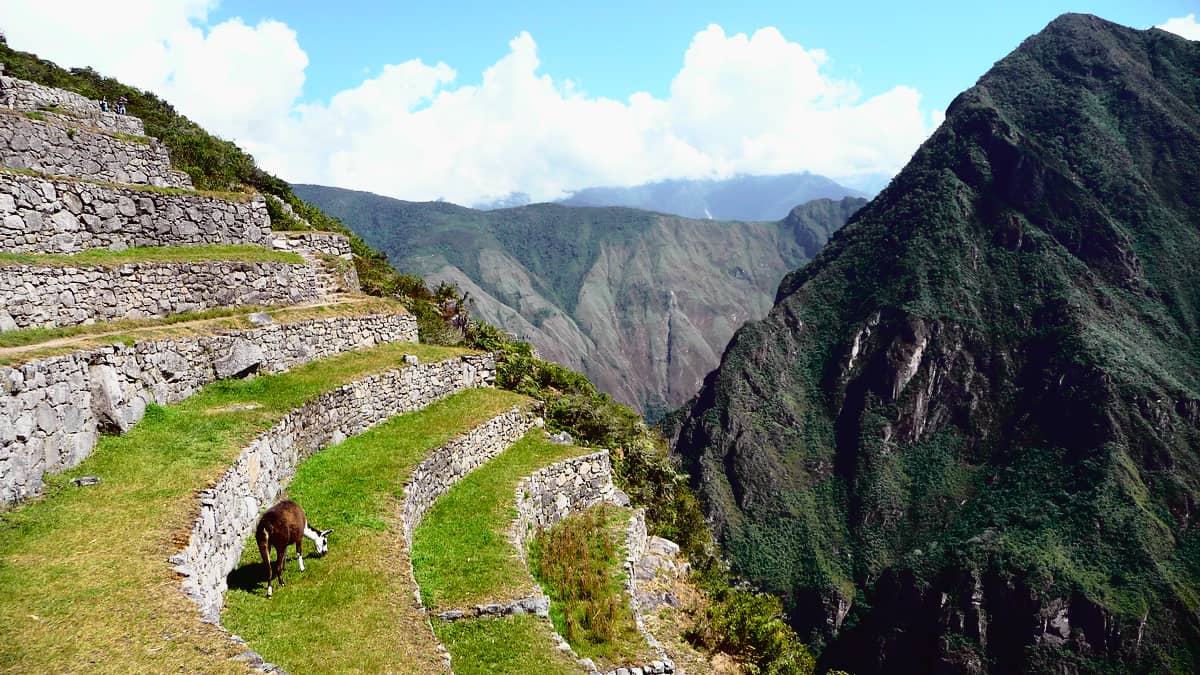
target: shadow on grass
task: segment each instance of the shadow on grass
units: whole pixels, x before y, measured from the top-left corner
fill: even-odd
[[[261,589],[265,594],[266,569],[262,561],[246,563],[240,565],[227,575],[227,583],[229,590],[240,590],[248,592],[255,592]]]

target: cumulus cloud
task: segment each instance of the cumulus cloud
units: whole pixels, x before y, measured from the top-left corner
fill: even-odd
[[[1190,40],[1200,40],[1200,25],[1197,21],[1194,13],[1190,13],[1185,16],[1169,19],[1164,23],[1156,26],[1157,28],[1174,33]]]
[[[265,168],[289,180],[337,185],[415,200],[442,198],[468,204],[523,191],[536,200],[554,199],[576,189],[598,185],[629,185],[668,178],[768,174],[806,170],[848,180],[896,172],[941,118],[939,112],[922,110],[920,92],[903,86],[866,98],[854,83],[829,76],[830,55],[789,41],[775,27],[731,35],[715,24],[695,34],[665,98],[638,91],[621,100],[589,95],[571,82],[542,73],[534,37],[524,32],[511,40],[508,53],[485,71],[479,85],[461,85],[452,66],[416,60],[382,66],[376,75],[317,104],[300,104],[307,58],[291,29],[276,20],[250,26],[238,19],[205,25],[215,0],[144,0],[128,3],[130,15],[152,10],[147,21],[136,22],[79,4],[82,15],[56,9],[57,24],[42,3],[27,3],[5,20],[11,44],[69,65],[88,65],[162,95],[199,123],[251,151]]]

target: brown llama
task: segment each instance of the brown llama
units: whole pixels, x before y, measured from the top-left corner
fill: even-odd
[[[287,547],[294,543],[300,571],[304,571],[301,547],[303,538],[307,537],[314,542],[317,554],[324,554],[328,549],[327,536],[333,529],[318,531],[310,527],[302,507],[290,500],[285,500],[276,504],[266,511],[260,519],[255,530],[255,538],[267,572],[267,597],[272,597],[272,581],[278,578],[279,586],[285,585],[282,576]],[[269,549],[272,544],[276,550],[276,560],[273,566],[270,560]]]

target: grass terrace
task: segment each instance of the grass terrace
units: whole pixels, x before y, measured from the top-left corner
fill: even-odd
[[[48,477],[45,496],[0,515],[0,670],[19,672],[57,672],[93,669],[114,672],[159,672],[181,669],[207,673],[243,670],[226,660],[233,650],[219,631],[199,622],[196,610],[179,589],[179,582],[165,561],[185,543],[196,512],[196,491],[212,484],[255,436],[310,399],[346,383],[388,369],[402,367],[404,353],[416,354],[424,363],[466,353],[460,349],[403,343],[340,354],[278,375],[214,383],[179,405],[150,407],[144,419],[125,436],[104,436],[91,456],[75,469]],[[102,484],[76,489],[69,481],[81,475],[100,476]]]
[[[466,476],[435,502],[414,533],[413,554],[414,571],[425,607],[441,610],[466,607],[489,602],[506,602],[531,595],[534,590],[531,576],[508,538],[508,530],[516,515],[514,501],[517,484],[523,478],[546,465],[587,453],[586,449],[555,444],[545,439],[542,429],[534,429],[507,450]]]
[[[287,585],[266,599],[263,567],[253,536],[248,538],[240,568],[232,575],[222,624],[247,640],[251,647],[290,672],[425,672],[440,670],[441,659],[421,609],[415,602],[414,589],[404,562],[407,556],[398,520],[405,483],[417,465],[443,444],[513,407],[528,404],[529,398],[503,390],[477,389],[457,393],[422,410],[395,417],[384,424],[319,453],[302,464],[286,492],[303,505],[310,520],[322,528],[333,528],[328,555],[307,559],[305,572],[300,573],[291,550],[284,574]]]
[[[361,296],[326,304],[272,308],[249,306],[227,307],[174,315],[155,319],[128,319],[84,325],[49,328],[32,328],[0,333],[0,365],[15,365],[36,359],[119,342],[129,344],[140,341],[213,334],[231,330],[255,328],[248,318],[251,313],[265,312],[279,324],[348,316],[363,316],[373,314],[401,314],[408,313],[403,303],[391,299]]]
[[[114,267],[134,263],[179,263],[225,261],[250,262],[272,262],[290,264],[304,264],[305,260],[297,254],[253,245],[200,245],[196,246],[161,247],[136,247],[118,251],[103,249],[93,249],[73,254],[44,254],[0,253],[0,266],[14,266],[19,265],[61,267]]]
[[[531,615],[458,621],[452,623],[434,622],[434,631],[451,654],[454,672],[458,675],[490,675],[535,673],[551,675],[569,673],[576,674],[583,671],[569,654],[558,649],[545,621]]]
[[[535,576],[551,599],[551,618],[558,633],[568,641],[580,657],[591,658],[603,669],[620,667],[626,663],[651,661],[656,656],[637,629],[635,619],[624,592],[625,537],[632,511],[601,503],[582,513],[569,517],[548,530],[539,532],[529,548],[529,565]]]

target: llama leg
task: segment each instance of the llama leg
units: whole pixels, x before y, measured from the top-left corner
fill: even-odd
[[[305,568],[302,557],[302,543],[303,539],[296,542],[296,555],[297,555],[299,571],[303,572]]]
[[[281,588],[285,583],[283,577],[283,571],[285,564],[287,547],[286,543],[277,545],[276,575],[275,575]]]

